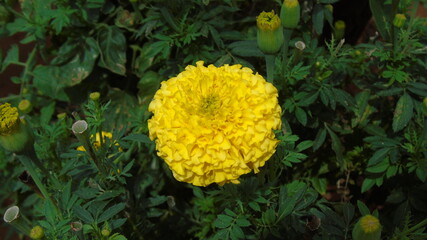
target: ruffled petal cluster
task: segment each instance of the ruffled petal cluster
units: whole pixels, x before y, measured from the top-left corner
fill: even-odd
[[[165,160],[177,180],[190,183],[197,186],[206,186],[212,183],[224,184],[229,182],[238,183],[238,177],[253,170],[256,174],[274,152],[278,142],[275,138],[273,130],[279,129],[281,125],[281,109],[277,101],[278,94],[277,89],[258,74],[254,74],[252,70],[238,65],[216,67],[215,65],[204,66],[203,61],[198,61],[195,66],[190,65],[176,77],[163,82],[149,106],[149,111],[155,115],[148,121],[150,138],[156,141],[156,146],[159,156]]]

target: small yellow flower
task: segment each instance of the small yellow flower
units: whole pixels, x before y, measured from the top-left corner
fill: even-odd
[[[44,231],[42,227],[40,226],[36,226],[32,228],[29,235],[31,239],[42,239],[44,236]]]
[[[101,146],[101,138],[99,132],[96,133],[95,141],[93,143],[93,147],[94,145],[95,149],[99,149]],[[111,140],[112,138],[112,133],[110,132],[102,131],[102,135],[104,140],[107,138]],[[78,146],[76,150],[81,151],[86,151],[84,147],[85,146]],[[94,137],[94,135],[90,135],[92,136],[89,138],[93,139]],[[116,143],[114,144],[117,146],[120,144]]]
[[[406,16],[403,14],[396,14],[393,20],[393,24],[395,27],[400,28],[403,26],[406,21]]]
[[[100,97],[100,93],[98,92],[92,92],[91,94],[90,92],[89,98],[94,101],[98,101]]]
[[[165,160],[177,180],[190,183],[197,186],[206,186],[212,183],[224,184],[230,182],[239,184],[238,177],[253,170],[256,174],[274,152],[279,141],[275,139],[273,130],[281,128],[281,109],[277,101],[278,94],[277,89],[270,83],[266,82],[262,76],[253,73],[251,69],[237,65],[217,67],[213,65],[205,66],[203,61],[198,61],[195,66],[190,65],[176,77],[163,82],[149,106],[149,111],[155,114],[148,121],[150,139],[155,140],[159,156]]]

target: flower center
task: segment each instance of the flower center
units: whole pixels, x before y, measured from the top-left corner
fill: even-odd
[[[215,115],[215,114],[220,107],[221,105],[220,97],[216,94],[209,94],[208,96],[202,97],[199,108],[199,110],[202,114],[207,115]]]
[[[373,232],[380,228],[380,224],[378,219],[377,218],[370,215],[367,215],[361,218],[361,225],[363,230],[368,233],[371,232]]]

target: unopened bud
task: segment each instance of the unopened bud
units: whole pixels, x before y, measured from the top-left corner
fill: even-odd
[[[356,224],[352,232],[352,236],[354,240],[379,240],[381,237],[381,225],[379,221],[375,216],[370,215],[366,215],[362,217],[361,217],[357,223]]]
[[[343,38],[345,34],[345,30],[346,26],[345,22],[341,20],[339,20],[335,22],[334,27],[335,25],[335,29],[334,33],[335,39],[341,39]]]
[[[94,101],[98,101],[100,97],[100,93],[98,92],[92,92],[89,96],[90,99]]]
[[[328,4],[324,7],[331,12],[332,14],[333,12],[333,6],[330,4]]]
[[[279,51],[284,41],[283,30],[282,32],[280,18],[272,11],[270,12],[262,12],[257,18],[257,25],[258,29],[257,34],[257,41],[259,49],[266,54],[273,54]]]
[[[393,21],[393,25],[398,28],[400,28],[405,24],[406,20],[406,16],[403,14],[396,14]]]
[[[33,107],[30,101],[26,99],[22,100],[21,100],[18,106],[18,108],[21,112],[26,114],[27,113],[31,112],[31,111]]]
[[[284,0],[281,8],[280,17],[282,24],[285,28],[293,29],[297,27],[300,19],[300,8],[299,1],[297,0]]]
[[[36,226],[32,228],[29,235],[31,239],[42,239],[44,236],[44,229],[40,226]]]

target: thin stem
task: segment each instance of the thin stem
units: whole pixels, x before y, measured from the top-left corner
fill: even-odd
[[[288,54],[289,44],[293,30],[291,29],[286,29],[285,27],[284,32],[284,37],[283,54],[283,65],[286,66],[288,61]],[[285,67],[284,69],[286,69]]]
[[[273,83],[274,75],[275,59],[275,55],[267,55],[266,53],[265,57],[266,61],[267,73],[267,81],[271,83]]]
[[[58,216],[62,219],[62,217],[61,213],[56,205],[49,195],[49,193],[39,177],[39,176],[31,160],[28,156],[23,155],[19,155],[18,158],[24,166],[29,173],[45,199],[51,203],[53,207],[54,206]]]

